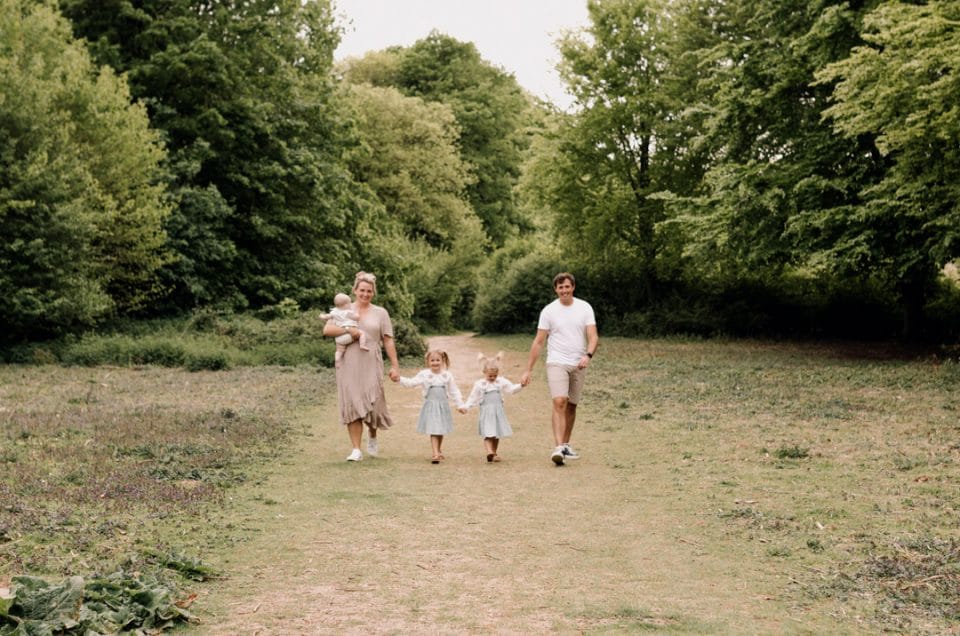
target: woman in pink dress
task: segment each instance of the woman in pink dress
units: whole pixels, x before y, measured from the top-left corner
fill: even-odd
[[[353,309],[359,316],[359,327],[343,328],[330,321],[324,325],[323,336],[334,337],[350,333],[355,341],[359,339],[361,329],[369,346],[367,351],[358,346],[348,345],[343,352],[340,366],[336,370],[336,380],[341,424],[346,426],[353,450],[346,461],[360,461],[363,457],[360,449],[364,424],[369,432],[367,453],[372,456],[378,455],[377,431],[391,427],[393,422],[386,405],[383,376],[384,368],[381,348],[386,351],[391,365],[389,373],[391,380],[397,381],[400,375],[391,319],[387,311],[371,302],[376,292],[376,276],[366,272],[357,272],[353,288],[354,298]]]

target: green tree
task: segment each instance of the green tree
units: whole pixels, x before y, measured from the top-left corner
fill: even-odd
[[[83,45],[73,40],[68,23],[56,12],[53,3],[0,0],[0,237],[0,319],[5,324],[5,338],[27,338],[61,332],[93,324],[112,312],[127,313],[140,309],[157,294],[157,272],[165,261],[163,223],[170,210],[164,199],[160,166],[164,153],[157,134],[149,129],[145,108],[132,102],[126,82],[108,69],[96,69]]]
[[[786,295],[802,281],[814,282],[822,288],[858,286],[865,289],[877,286],[876,271],[864,258],[835,259],[847,220],[860,213],[862,203],[861,192],[881,176],[886,165],[867,134],[850,140],[839,137],[823,119],[832,88],[815,80],[817,70],[846,56],[860,41],[858,24],[868,7],[840,2],[762,0],[754,1],[691,0],[677,4],[675,47],[683,52],[673,66],[675,76],[688,88],[678,130],[686,147],[702,156],[704,173],[693,188],[670,187],[670,195],[659,195],[667,202],[668,218],[657,227],[680,247],[687,281],[707,290],[766,288],[771,295]],[[697,64],[683,63],[692,56]]]
[[[355,232],[368,208],[343,163],[342,152],[351,141],[349,127],[341,120],[332,73],[332,54],[339,38],[328,1],[258,0],[243,3],[164,0],[145,4],[128,0],[63,0],[64,10],[99,58],[128,74],[135,95],[149,105],[153,125],[162,130],[169,146],[177,207],[168,227],[179,258],[167,272],[180,307],[214,303],[260,306],[276,303],[288,297],[307,305],[326,303],[338,284],[365,259],[364,244]]]
[[[531,334],[535,332],[541,308],[555,298],[551,283],[555,273],[571,269],[560,257],[556,249],[535,237],[514,238],[489,256],[480,269],[480,283],[472,310],[474,328],[483,333],[501,333],[520,332]]]
[[[462,132],[459,143],[463,159],[471,166],[475,179],[467,188],[468,199],[478,215],[493,246],[502,245],[508,237],[530,229],[530,221],[521,215],[513,198],[513,188],[517,180],[527,139],[522,131],[532,103],[512,75],[484,61],[473,44],[461,42],[449,36],[434,32],[401,52],[396,85],[403,93],[431,101],[442,102],[451,108]]]
[[[919,5],[886,2],[865,16],[863,37],[867,44],[855,48],[847,58],[827,66],[817,76],[822,85],[834,86],[833,104],[823,112],[847,142],[873,138],[877,150],[889,165],[880,180],[861,189],[863,203],[854,213],[836,221],[838,238],[832,245],[820,247],[826,257],[874,269],[893,282],[903,301],[906,334],[920,336],[924,304],[930,296],[942,267],[960,254],[960,111],[957,105],[960,92],[960,4],[936,0]]]
[[[335,71],[348,83],[357,85],[364,84],[382,88],[389,87],[398,88],[400,84],[399,75],[401,61],[405,49],[401,47],[392,47],[379,51],[371,51],[362,56],[346,58]]]
[[[476,284],[475,271],[484,253],[485,237],[479,220],[467,201],[465,192],[470,180],[470,174],[460,157],[457,146],[459,129],[450,108],[440,103],[428,103],[418,98],[405,96],[395,89],[359,84],[346,87],[347,101],[356,113],[356,127],[360,142],[349,156],[351,172],[372,190],[385,209],[382,219],[375,229],[395,250],[408,287],[415,295],[414,319],[422,326],[434,329],[446,329],[452,327],[455,309]]]
[[[566,253],[609,284],[616,282],[624,306],[633,306],[650,301],[655,295],[656,279],[655,262],[661,248],[654,228],[663,216],[663,203],[649,196],[668,187],[666,154],[656,152],[667,136],[672,108],[664,83],[670,30],[663,5],[655,0],[593,0],[587,4],[591,24],[580,32],[568,33],[560,42],[561,72],[579,108],[575,115],[562,118],[553,143],[558,157],[549,168],[538,168],[543,177],[544,205],[555,210],[555,233]]]

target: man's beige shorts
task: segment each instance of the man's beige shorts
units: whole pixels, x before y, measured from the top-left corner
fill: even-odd
[[[581,369],[574,365],[548,364],[546,368],[548,385],[552,398],[567,397],[569,403],[577,404],[580,398],[585,378],[585,369]]]

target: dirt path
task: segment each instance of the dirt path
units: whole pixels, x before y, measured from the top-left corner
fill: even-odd
[[[517,633],[663,630],[678,633],[795,633],[787,609],[770,593],[785,583],[756,565],[726,556],[721,548],[700,536],[698,514],[669,494],[674,476],[652,469],[656,464],[636,455],[630,469],[643,472],[644,490],[628,485],[617,459],[624,449],[607,446],[597,432],[603,423],[583,408],[574,441],[584,458],[557,469],[549,460],[549,399],[540,374],[529,388],[505,399],[515,435],[501,443],[502,464],[487,464],[475,428],[476,410],[456,418],[456,430],[443,445],[448,462],[437,467],[429,463],[429,440],[414,431],[421,393],[389,382],[387,399],[398,425],[381,436],[381,457],[347,464],[347,435],[337,423],[334,400],[302,415],[313,431],[241,506],[248,512],[238,523],[256,534],[214,565],[230,573],[229,579],[210,585],[196,604],[203,620],[199,634],[433,633]],[[445,348],[453,358],[453,370],[465,394],[477,377],[476,352],[495,353],[497,342],[461,335],[432,339],[432,346]],[[526,359],[526,352],[507,351],[504,375],[516,382]],[[630,439],[638,450],[642,454],[642,439]]]

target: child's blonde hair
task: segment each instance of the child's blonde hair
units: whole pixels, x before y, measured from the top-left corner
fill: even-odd
[[[494,357],[486,357],[483,353],[479,353],[477,358],[479,362],[481,370],[484,373],[491,370],[495,370],[499,372],[501,363],[503,356],[503,351],[497,353]]]
[[[436,354],[440,355],[443,362],[443,367],[449,369],[450,365],[449,357],[446,351],[438,349],[430,349],[425,353],[424,360],[425,366],[429,366],[429,360],[432,355]]]

